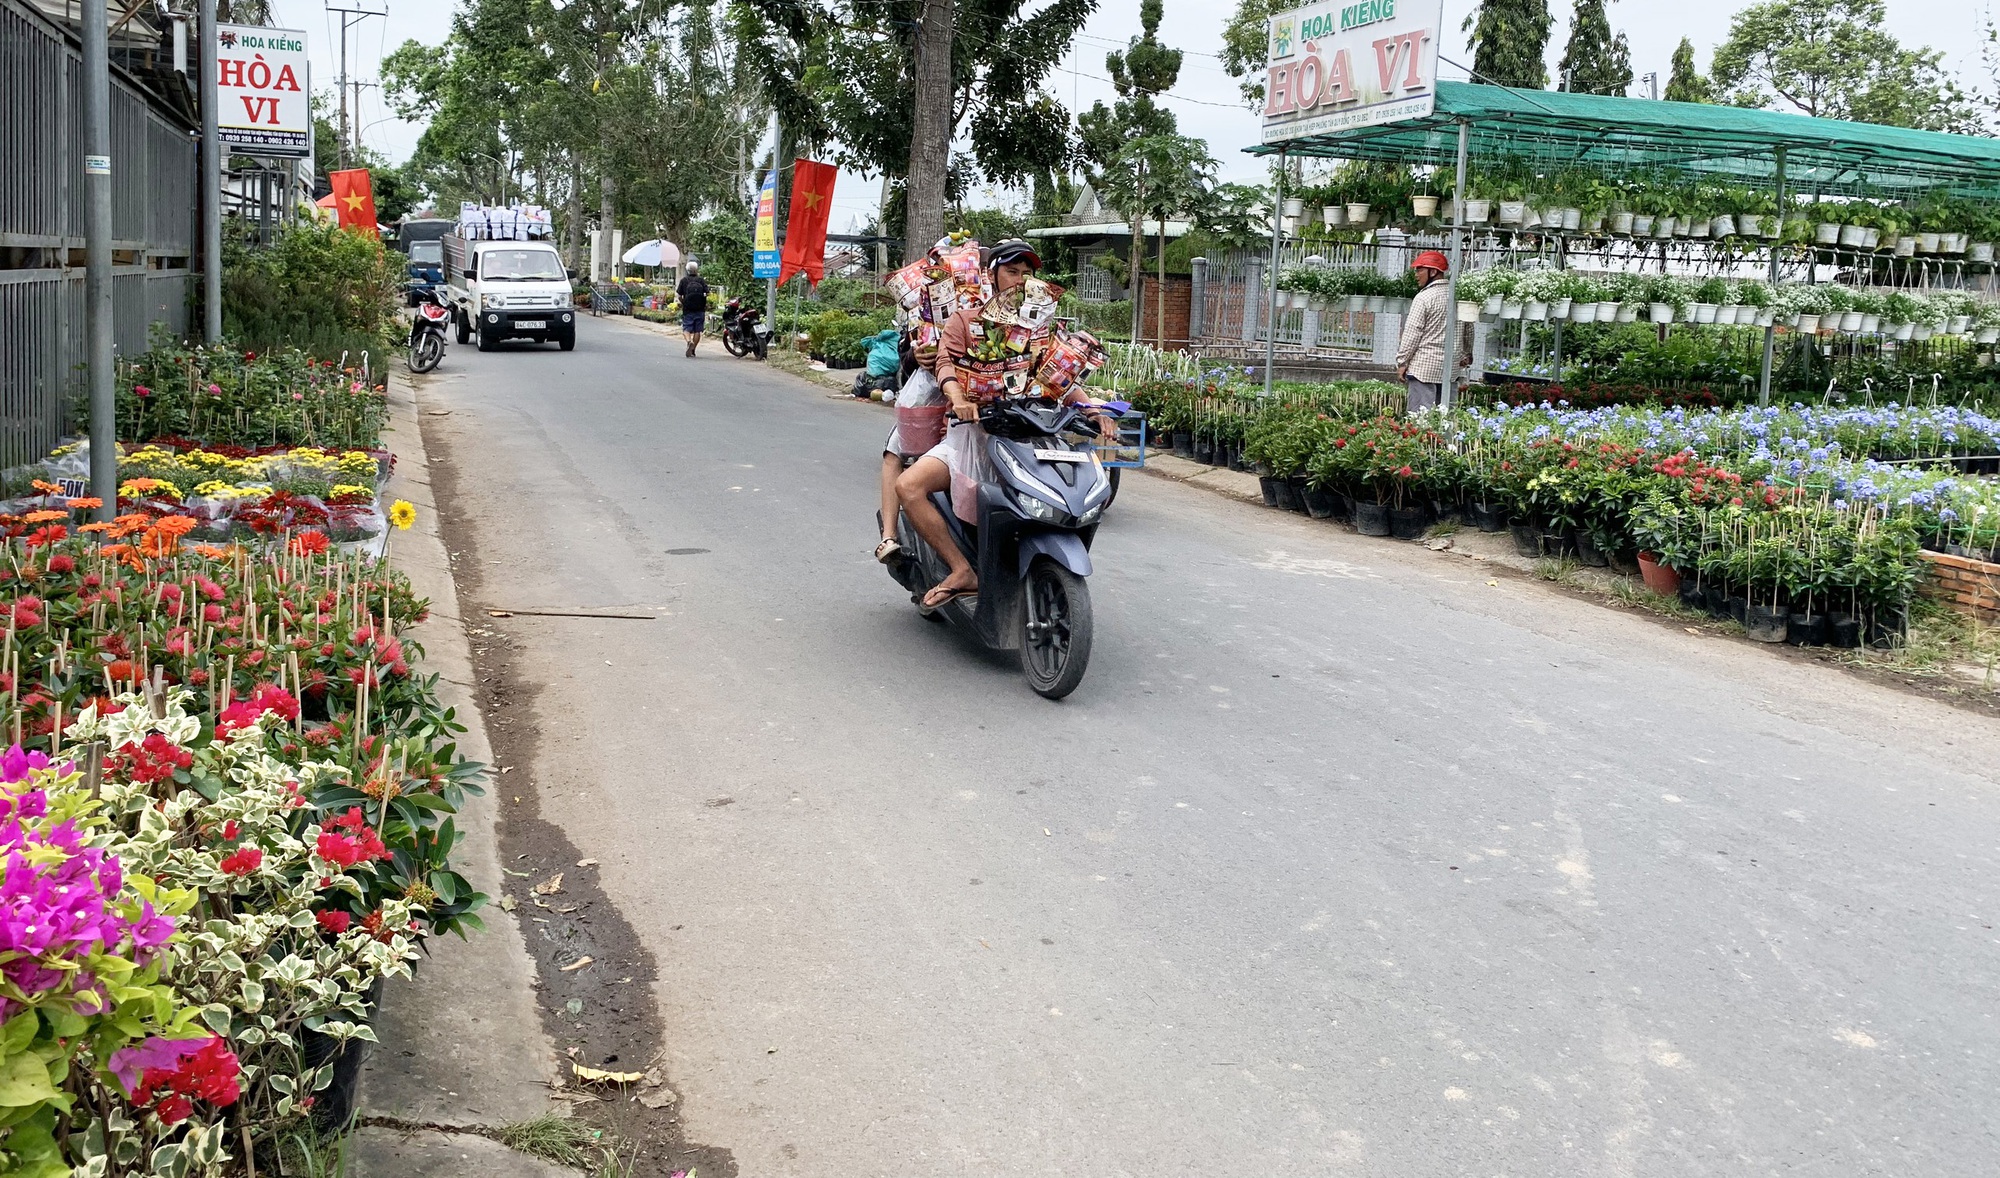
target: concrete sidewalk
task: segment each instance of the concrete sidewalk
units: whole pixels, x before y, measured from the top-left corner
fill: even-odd
[[[516,917],[493,902],[479,912],[487,931],[466,938],[435,937],[416,969],[416,980],[389,982],[374,1025],[380,1040],[363,1066],[359,1127],[351,1143],[352,1174],[360,1178],[477,1173],[487,1178],[543,1178],[574,1173],[499,1145],[492,1137],[501,1127],[565,1109],[549,1095],[560,1074],[554,1045],[543,1031],[537,1003],[538,981]],[[418,511],[414,528],[391,535],[389,555],[430,605],[429,617],[408,635],[424,648],[423,671],[439,674],[439,697],[468,729],[458,740],[460,751],[472,760],[491,763],[490,743],[474,695],[471,657],[419,427],[420,398],[402,373],[391,373],[389,448],[398,456],[388,495],[410,501]],[[455,866],[480,892],[498,898],[503,880],[498,849],[496,796],[472,798],[457,820],[464,838],[454,857]]]

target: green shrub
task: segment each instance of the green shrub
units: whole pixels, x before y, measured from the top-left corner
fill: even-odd
[[[804,321],[803,329],[810,335],[809,351],[831,361],[858,361],[866,359],[866,349],[861,342],[895,324],[892,311],[873,311],[855,315],[838,309],[828,309]]]
[[[398,344],[402,333],[396,317],[400,259],[374,238],[328,226],[304,223],[282,230],[270,246],[258,246],[246,231],[233,231],[225,238],[222,289],[224,332],[247,349],[262,352],[295,347],[318,359],[339,361],[344,354],[352,364],[366,351],[377,369]]]

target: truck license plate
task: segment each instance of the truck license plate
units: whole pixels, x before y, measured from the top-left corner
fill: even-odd
[[[523,320],[516,322],[515,327],[522,329],[541,329],[546,327],[546,321],[542,320]]]

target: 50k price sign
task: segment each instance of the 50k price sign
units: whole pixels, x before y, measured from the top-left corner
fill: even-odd
[[[306,34],[302,31],[223,24],[217,26],[218,98],[219,131],[222,144],[235,153],[256,157],[306,158],[312,154],[310,84]]]
[[[1442,6],[1434,0],[1333,0],[1273,15],[1268,22],[1269,47],[1262,137],[1264,144],[1427,116],[1434,112]]]

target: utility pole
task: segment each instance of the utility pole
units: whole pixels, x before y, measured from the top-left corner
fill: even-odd
[[[102,0],[83,0],[83,67],[85,232],[86,254],[85,294],[91,490],[101,501],[96,518],[108,522],[116,509],[117,462],[113,365],[114,311],[112,284],[113,212],[107,10]]]
[[[1657,72],[1648,72],[1642,76],[1642,80],[1648,85],[1650,99],[1655,101],[1659,100],[1659,76]]]
[[[386,16],[387,0],[342,0],[338,3],[328,0],[327,11],[339,14],[340,38],[338,91],[340,96],[338,165],[342,170],[350,166],[352,155],[350,148],[350,127],[359,117],[359,84],[351,84],[348,72],[348,31],[370,16]],[[350,85],[352,85],[355,118],[351,122],[349,109]]]
[[[906,187],[905,264],[919,259],[943,233],[946,180],[951,132],[952,86],[953,0],[925,0],[916,45],[915,103]]]
[[[219,342],[222,338],[220,184],[224,153],[220,142],[218,74],[219,43],[216,0],[201,0],[199,77],[202,130],[199,155],[201,204],[204,340],[211,344]]]

